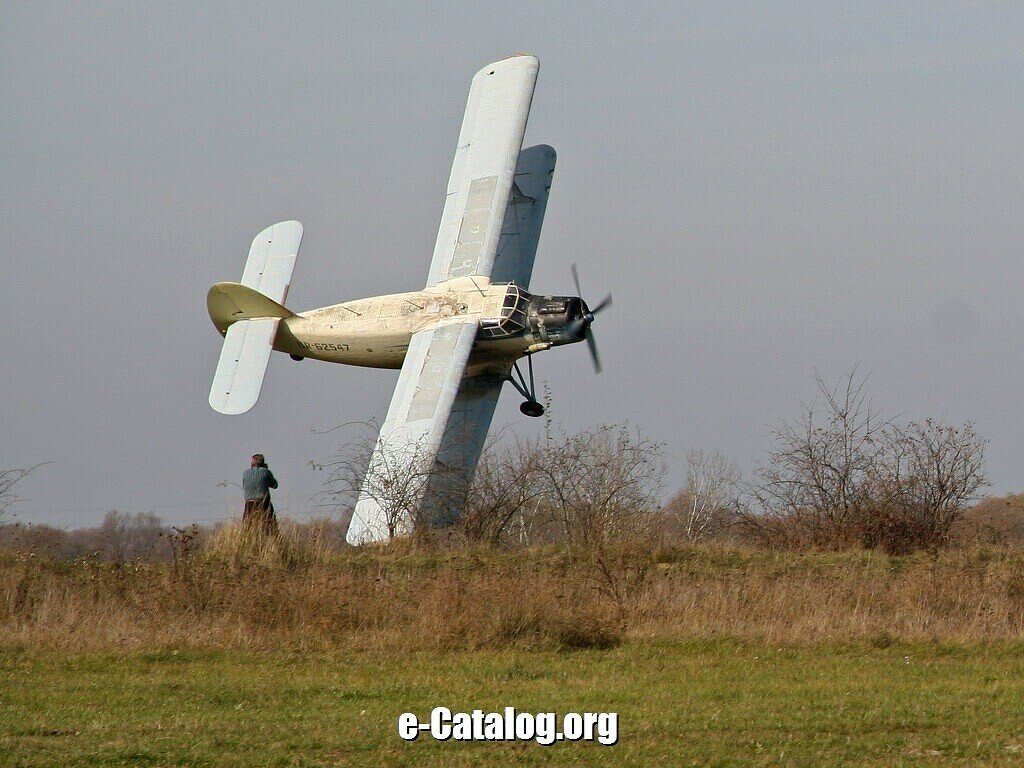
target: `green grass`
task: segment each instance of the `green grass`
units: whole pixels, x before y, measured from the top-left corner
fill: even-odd
[[[510,650],[418,653],[255,653],[189,650],[73,655],[27,650],[0,650],[0,766],[128,765],[235,766],[629,765],[780,766],[1021,765],[1024,760],[1024,645],[957,646],[892,644],[883,636],[875,644],[770,647],[721,641],[654,643],[632,641],[611,650],[566,653]],[[423,716],[438,703],[457,710],[516,708],[531,711],[618,711],[619,745],[504,743],[492,744],[436,743],[424,736],[410,745],[397,738],[396,717],[406,710]]]

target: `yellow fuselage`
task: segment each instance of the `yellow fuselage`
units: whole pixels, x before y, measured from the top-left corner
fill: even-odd
[[[387,295],[350,301],[297,314],[282,320],[274,342],[274,349],[299,357],[360,366],[397,369],[401,367],[412,335],[452,317],[462,316],[479,318],[483,327],[501,322],[510,285],[491,284],[483,277],[453,279],[421,291]],[[528,328],[525,333],[503,338],[477,338],[470,361],[469,375],[505,368],[521,356],[551,346],[530,335]]]

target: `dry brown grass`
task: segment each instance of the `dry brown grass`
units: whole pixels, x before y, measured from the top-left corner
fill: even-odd
[[[607,647],[628,637],[683,638],[723,637],[776,643],[933,641],[948,642],[993,641],[1024,638],[1024,551],[991,547],[897,558],[868,552],[794,554],[712,546],[662,549],[624,546],[600,551],[536,549],[513,552],[483,549],[421,550],[399,545],[333,555],[314,539],[302,541],[285,533],[279,541],[253,541],[231,529],[220,532],[201,553],[184,553],[173,563],[104,563],[88,560],[62,563],[29,554],[0,555],[0,645],[53,648],[71,651],[180,647],[267,649],[376,648],[422,649],[528,647],[562,648]]]
[[[665,637],[717,636],[759,639],[770,642],[867,641],[885,644],[895,641],[982,642],[1024,638],[1024,551],[1007,549],[976,549],[898,557],[871,552],[779,554],[692,552],[693,558],[663,565],[638,604],[631,630],[645,635]]]

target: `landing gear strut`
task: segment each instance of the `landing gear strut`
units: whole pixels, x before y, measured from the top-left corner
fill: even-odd
[[[527,399],[520,406],[520,412],[529,417],[541,417],[545,412],[545,408],[536,400],[532,355],[527,355],[529,375],[529,384],[519,367],[518,362],[514,363],[513,368],[518,377],[518,381],[511,376],[506,377],[516,390]]]

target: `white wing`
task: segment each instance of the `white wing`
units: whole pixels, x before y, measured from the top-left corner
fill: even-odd
[[[539,66],[538,58],[527,55],[518,55],[491,64],[480,70],[473,79],[447,190],[447,194],[427,282],[428,287],[451,278],[472,275],[490,276],[497,249],[528,116]]]
[[[390,406],[367,470],[346,538],[351,545],[383,540],[395,535],[409,532],[412,524],[411,513],[417,510],[422,499],[440,447],[478,329],[478,320],[461,318],[416,333],[412,337]]]
[[[466,491],[474,473],[484,446],[503,383],[502,379],[494,374],[463,379],[437,455],[435,470],[430,476],[427,491],[436,524],[443,525],[454,522],[461,513]]]
[[[514,182],[504,218],[496,257],[490,280],[495,283],[514,282],[521,287],[528,289],[556,161],[555,149],[546,145],[539,145],[522,150],[518,159]]]

